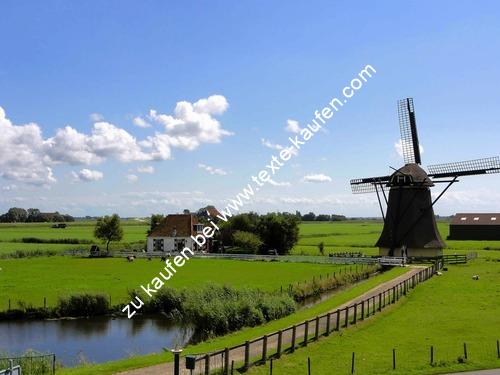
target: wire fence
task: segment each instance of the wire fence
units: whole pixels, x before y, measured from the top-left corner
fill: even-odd
[[[345,351],[332,353],[331,358],[319,357],[312,356],[297,365],[294,373],[311,375],[328,373],[334,375],[388,373],[395,372],[399,374],[413,372],[419,369],[422,374],[435,369],[446,369],[440,372],[460,372],[480,367],[487,368],[495,368],[500,366],[500,356],[499,341],[493,339],[489,342],[456,343],[442,343],[438,346],[427,343],[422,343],[404,347],[393,346],[383,349],[378,347],[372,351],[355,350],[351,352]],[[284,375],[284,371],[270,363],[267,374]]]
[[[27,355],[16,357],[6,357],[0,358],[0,374],[2,374],[2,370],[6,370],[5,373],[10,375],[10,369],[19,366],[21,369],[20,373],[24,375],[54,375],[56,370],[56,358],[55,354],[48,354],[44,355]]]
[[[371,317],[405,296],[420,283],[425,281],[432,277],[436,271],[436,265],[415,271],[408,277],[395,285],[377,293],[370,294],[350,305],[307,320],[301,323],[238,345],[215,352],[195,355],[193,373],[195,375],[207,375],[217,373],[228,375],[237,370],[241,372],[256,364],[265,364],[268,360],[281,357],[283,353],[292,353],[301,347],[305,347],[311,342],[316,341],[323,336],[328,336],[333,332],[338,332]]]

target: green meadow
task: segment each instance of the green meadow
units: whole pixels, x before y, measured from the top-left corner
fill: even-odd
[[[67,223],[67,228],[61,229],[51,228],[52,223],[4,223],[0,224],[0,255],[10,253],[17,251],[29,251],[34,250],[62,252],[66,250],[70,250],[79,249],[88,250],[92,243],[101,244],[94,237],[93,233],[95,225],[95,221],[83,221],[81,222],[73,222]],[[120,243],[112,243],[111,249],[120,249],[128,246],[131,244],[144,243],[149,226],[143,222],[137,222],[128,220],[122,222],[124,237]],[[83,242],[79,244],[37,243],[23,243],[22,238],[36,238],[42,240],[58,240],[73,239]]]
[[[308,356],[311,360],[312,373],[316,375],[342,375],[351,373],[352,353],[355,352],[355,372],[359,374],[374,375],[391,373],[397,375],[411,375],[447,373],[486,368],[500,367],[496,344],[499,338],[500,316],[498,302],[500,298],[500,263],[491,259],[482,258],[465,265],[450,266],[448,271],[420,285],[393,307],[362,323],[303,348],[274,362],[273,375],[307,374]],[[259,366],[252,369],[249,373],[253,375],[270,373],[267,366]],[[393,348],[396,350],[396,370],[392,369]],[[434,346],[434,364],[430,364],[430,346]],[[471,278],[476,274],[481,276],[477,282]],[[467,347],[467,360],[464,354],[464,342]]]
[[[374,220],[370,221],[354,221],[323,223],[313,222],[309,223],[305,222],[301,223],[298,244],[292,249],[292,254],[319,255],[318,244],[323,241],[325,248],[325,254],[339,252],[361,252],[367,255],[374,255],[379,252],[374,246],[382,229],[383,224],[379,221]],[[40,223],[0,224],[0,255],[22,250],[27,251],[34,250],[62,252],[66,250],[80,249],[89,250],[90,244],[86,242],[100,243],[92,236],[95,222],[89,221],[69,223],[67,229],[52,229],[50,223]],[[137,249],[144,247],[148,225],[143,222],[130,221],[123,221],[124,237],[120,243],[112,243],[111,248],[117,250],[127,248],[133,243]],[[448,247],[446,251],[451,254],[460,251],[485,250],[500,250],[500,241],[446,241]],[[45,240],[54,240],[75,239],[85,242],[81,244],[23,243],[21,238],[33,237]],[[449,235],[449,222],[439,222],[438,227],[444,240]]]
[[[9,298],[13,308],[19,300],[37,307],[43,306],[44,296],[49,306],[54,306],[59,296],[74,294],[79,292],[100,293],[110,296],[113,304],[128,302],[129,298],[127,292],[145,285],[163,269],[165,263],[158,260],[137,259],[133,262],[128,262],[123,258],[101,258],[97,259],[55,256],[57,257],[44,257],[0,260],[0,311],[7,309]],[[256,262],[206,259],[193,259],[185,264],[169,282],[171,287],[195,287],[211,282],[238,287],[250,287],[268,291],[279,290],[282,285],[285,289],[290,283],[300,281],[311,281],[313,277],[325,276],[346,267],[319,264],[272,262]]]
[[[373,246],[377,241],[382,230],[383,225],[382,221],[353,221],[322,223],[307,223],[303,222],[300,226],[300,235],[299,240],[293,251],[294,254],[315,255],[319,255],[318,243],[323,242],[325,246],[325,254],[339,252],[361,252],[367,255],[374,255],[378,254],[378,249]],[[466,251],[489,250],[500,250],[500,241],[446,241],[449,234],[449,222],[438,222],[438,227],[441,235],[447,245],[446,253],[457,253]]]

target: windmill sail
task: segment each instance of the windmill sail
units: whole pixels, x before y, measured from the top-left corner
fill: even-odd
[[[429,176],[433,178],[443,178],[485,174],[500,173],[500,157],[492,157],[490,158],[479,159],[460,162],[441,164],[428,166]]]
[[[354,179],[350,181],[351,187],[353,194],[357,194],[372,193],[378,190],[385,189],[387,188],[387,184],[390,180],[390,176],[381,176],[379,177],[374,177],[358,179]]]
[[[398,114],[400,126],[402,151],[405,164],[421,164],[421,158],[420,149],[417,130],[415,116],[414,107],[412,97],[398,101]]]

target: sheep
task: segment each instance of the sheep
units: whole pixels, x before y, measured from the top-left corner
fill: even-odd
[[[479,281],[479,275],[473,275],[472,279],[477,281],[478,279]]]

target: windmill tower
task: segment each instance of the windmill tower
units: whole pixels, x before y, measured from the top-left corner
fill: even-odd
[[[382,256],[437,257],[441,256],[445,244],[440,235],[437,226],[433,208],[436,203],[461,176],[500,173],[500,158],[498,157],[429,166],[428,173],[421,167],[421,156],[414,110],[413,99],[408,98],[398,101],[398,112],[401,134],[401,143],[405,165],[398,169],[394,169],[392,175],[351,180],[351,186],[354,194],[368,193],[376,192],[384,223],[384,227],[380,237],[376,244]],[[430,189],[438,183],[446,184],[444,190],[433,200]],[[385,201],[387,208],[384,214],[382,201]]]

